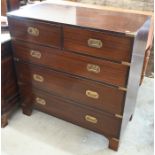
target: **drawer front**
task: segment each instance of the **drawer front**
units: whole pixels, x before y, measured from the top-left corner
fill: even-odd
[[[111,87],[94,82],[74,77],[67,74],[62,73],[54,71],[33,65],[21,63],[17,63],[16,65],[17,67],[17,71],[18,75],[19,83],[22,86],[26,86],[28,83],[33,85],[35,87],[46,91],[57,95],[70,100],[93,107],[112,113],[122,114],[122,111],[124,103],[124,98],[125,94],[123,91],[116,89],[118,88]]]
[[[131,58],[132,48],[133,44],[133,40],[130,38],[129,38],[122,36],[118,36],[104,33],[95,31],[88,30],[80,28],[72,27],[68,26],[64,26],[64,49],[77,52],[78,53],[89,55],[101,58],[103,58],[116,61],[125,61],[130,62]]]
[[[21,19],[10,17],[9,16],[8,20],[10,28],[11,36],[16,39],[22,40],[35,43],[41,44],[58,48],[61,48],[61,27],[58,25],[50,24],[36,21],[32,20]]]
[[[101,60],[84,56],[82,56],[68,52],[65,51],[61,51],[56,49],[39,46],[36,46],[32,44],[26,44],[18,42],[13,42],[14,52],[15,57],[16,57],[24,61],[32,62],[34,63],[43,65],[51,68],[69,73],[87,78],[101,82],[107,83],[118,86],[126,87],[128,74],[129,67],[121,64],[115,63],[108,61]]]
[[[24,104],[28,103],[26,104],[32,103],[38,109],[42,111],[63,119],[73,123],[92,130],[109,136],[118,137],[120,129],[121,121],[121,119],[116,118],[108,114],[83,106],[81,106],[77,104],[60,98],[44,92],[37,89],[34,89],[30,87],[22,87],[21,90],[23,100],[25,100]]]

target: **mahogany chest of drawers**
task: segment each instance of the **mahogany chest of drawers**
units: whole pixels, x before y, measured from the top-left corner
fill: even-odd
[[[102,134],[109,139],[109,148],[117,150],[122,135],[127,125],[133,114],[142,71],[146,48],[149,49],[151,45],[152,27],[151,15],[145,14],[124,12],[111,10],[104,10],[85,7],[71,3],[67,5],[63,2],[62,4],[58,4],[43,2],[41,4],[33,5],[30,7],[9,13],[8,16],[9,25],[12,38],[12,43],[16,68],[22,103],[23,113],[30,116],[34,107],[44,112],[86,128]]]
[[[11,44],[11,39],[9,35],[9,33],[3,33],[2,31],[1,38],[2,36],[1,45],[1,126],[4,127],[8,124],[8,118],[12,111],[16,108],[18,104],[19,96],[18,91],[16,78],[14,66],[13,61],[12,51]]]

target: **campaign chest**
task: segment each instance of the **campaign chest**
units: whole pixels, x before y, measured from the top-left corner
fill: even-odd
[[[137,94],[139,88],[146,51],[151,48],[152,26],[151,15],[128,12],[90,8],[78,5],[57,4],[45,2],[18,10],[8,14],[9,25],[12,39],[12,43],[18,81],[22,103],[23,113],[30,116],[34,107],[44,112],[57,117],[102,134],[109,139],[109,148],[117,150],[121,137],[126,127],[134,112]]]

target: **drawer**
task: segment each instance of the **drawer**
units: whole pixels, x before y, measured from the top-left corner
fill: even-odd
[[[29,20],[17,18],[11,17],[9,15],[8,19],[10,30],[12,38],[18,39],[21,40],[35,43],[40,44],[47,45],[45,46],[50,46],[58,48],[61,48],[61,29],[60,25],[51,24],[37,21],[33,20]]]
[[[64,49],[77,52],[78,53],[84,54],[101,58],[103,58],[116,61],[125,61],[130,62],[131,60],[132,49],[133,43],[133,39],[124,36],[116,35],[109,34],[97,31],[89,30],[68,26],[64,26],[64,30],[63,28],[64,34]]]
[[[54,96],[48,93],[46,93],[40,90],[31,88],[31,87],[26,86],[28,87],[21,87],[21,91],[23,100],[25,101],[24,104],[28,104],[31,103],[38,109],[49,114],[68,121],[81,126],[100,133],[110,136],[114,137],[118,137],[119,135],[120,127],[121,123],[121,119],[113,117],[112,115],[105,113],[101,111],[95,110],[85,106],[78,105],[77,103],[73,103],[69,101],[56,96]]]
[[[36,46],[33,44],[29,44],[18,42],[13,42],[14,52],[14,56],[24,61],[31,62],[37,64],[38,64],[52,68],[58,70],[72,74],[90,79],[101,82],[106,83],[110,83],[108,84],[119,86],[126,87],[128,76],[129,67],[121,64],[115,63],[108,61],[83,56],[65,51],[57,50],[57,49],[40,46]]]
[[[81,104],[86,105],[100,109],[101,109],[108,112],[116,114],[122,114],[124,103],[125,92],[117,89],[117,88],[90,81],[79,78],[63,73],[47,69],[43,67],[40,67],[36,65],[33,65],[21,63],[17,63],[16,65],[17,69],[19,84],[22,86],[27,86],[25,85],[30,84],[39,89],[55,94],[59,96],[73,101],[78,102]]]

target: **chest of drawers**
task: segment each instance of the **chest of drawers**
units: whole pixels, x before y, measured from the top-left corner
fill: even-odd
[[[1,49],[1,126],[4,127],[8,124],[8,120],[9,116],[16,107],[17,107],[19,99],[19,95],[17,85],[16,77],[14,68],[12,51],[11,44],[11,39],[8,32],[6,33],[7,32],[3,33],[2,31]]]
[[[23,113],[27,115],[31,115],[33,107],[49,114],[89,129],[102,134],[109,139],[109,148],[117,150],[123,133],[127,125],[133,114],[142,71],[145,54],[146,49],[150,48],[152,39],[149,39],[152,34],[152,27],[151,14],[147,14],[133,13],[110,10],[104,10],[84,7],[78,4],[62,2],[62,4],[58,4],[43,2],[43,3],[9,13],[8,16],[9,25],[12,38],[12,44],[14,52],[14,57],[22,102]]]

